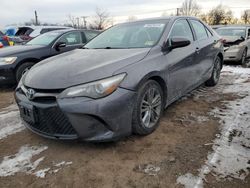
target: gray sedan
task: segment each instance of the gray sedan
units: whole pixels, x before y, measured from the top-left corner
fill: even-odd
[[[224,45],[225,53],[225,61],[237,61],[241,63],[243,66],[246,62],[246,58],[250,55],[250,27],[246,26],[227,26],[225,27],[220,27],[216,29],[217,33],[222,36]]]
[[[196,18],[190,17],[168,17],[163,18],[144,20],[121,24],[115,26],[103,32],[88,43],[84,49],[79,49],[47,59],[35,65],[21,79],[15,93],[17,103],[19,107],[21,116],[27,128],[38,134],[49,138],[66,139],[79,139],[87,141],[106,141],[115,140],[131,134],[147,135],[151,133],[157,128],[164,109],[176,100],[204,83],[208,86],[214,86],[218,83],[223,62],[223,46],[217,35],[212,29]]]

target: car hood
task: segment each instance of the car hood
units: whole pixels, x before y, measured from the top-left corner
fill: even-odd
[[[223,36],[223,40],[224,39],[226,43],[233,43],[242,42],[245,40],[237,36]]]
[[[17,54],[30,51],[32,50],[36,50],[44,47],[45,46],[33,45],[22,45],[18,46],[12,46],[4,48],[0,50],[0,57],[13,56],[15,56]]]
[[[62,89],[81,84],[112,76],[114,72],[128,65],[139,61],[145,57],[148,53],[150,49],[148,48],[144,48],[140,49],[79,49],[56,56],[45,60],[35,65],[27,74],[24,79],[24,84],[25,86],[37,89]]]

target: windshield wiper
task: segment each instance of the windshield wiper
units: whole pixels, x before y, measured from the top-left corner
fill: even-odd
[[[116,47],[112,47],[108,46],[107,47],[95,48],[92,49],[125,49],[127,48]]]

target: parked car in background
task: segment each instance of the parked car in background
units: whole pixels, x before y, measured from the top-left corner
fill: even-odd
[[[3,34],[4,33],[0,31],[0,48],[2,48],[8,46],[13,45],[13,44],[9,37]]]
[[[24,45],[16,46],[9,48],[5,48],[0,50],[0,84],[10,84],[18,82],[24,73],[28,70],[35,64],[42,60],[55,55],[79,48],[82,48],[86,42],[88,42],[91,38],[88,37],[90,32],[92,37],[93,37],[99,33],[97,31],[87,30],[80,30],[66,29],[64,30],[60,30],[48,32],[37,37],[30,41]]]
[[[38,134],[49,138],[60,139],[79,139],[89,141],[108,141],[117,139],[132,134],[147,135],[153,132],[157,127],[164,108],[205,82],[206,86],[213,86],[218,83],[223,62],[223,46],[219,37],[212,29],[196,18],[192,17],[169,17],[137,21],[117,25],[103,32],[86,44],[85,48],[66,53],[43,61],[34,66],[21,79],[15,93],[17,103],[19,107],[21,116],[27,127]]]
[[[250,26],[243,26],[245,25],[239,26],[232,26],[228,25],[226,26],[217,28],[216,31],[222,38],[224,46],[225,54],[225,61],[234,61],[239,62],[243,65],[245,65],[247,61],[246,62],[246,58],[250,56]]]
[[[56,30],[69,29],[69,27],[57,26],[26,26],[22,27],[18,27],[18,30],[17,30],[13,39],[16,44],[21,44],[27,42],[36,37],[47,32]]]

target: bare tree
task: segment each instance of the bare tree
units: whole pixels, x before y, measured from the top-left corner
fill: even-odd
[[[181,11],[182,15],[193,16],[198,16],[199,13],[200,15],[200,7],[195,0],[185,0],[182,4]]]
[[[94,19],[90,25],[90,28],[94,29],[101,30],[105,29],[110,23],[111,25],[111,20],[109,14],[106,10],[103,10],[97,7],[96,10],[96,16],[95,14]]]
[[[71,26],[72,27],[76,28],[77,26],[77,21],[76,17],[75,17],[70,14],[66,17],[68,17],[68,20]]]
[[[246,10],[245,9],[242,15],[241,18],[245,24],[246,24],[250,23],[250,9]]]
[[[218,6],[210,11],[208,14],[208,16],[209,24],[214,25],[224,24],[226,25],[231,23],[233,19],[233,14],[231,10],[226,8],[221,5]]]

